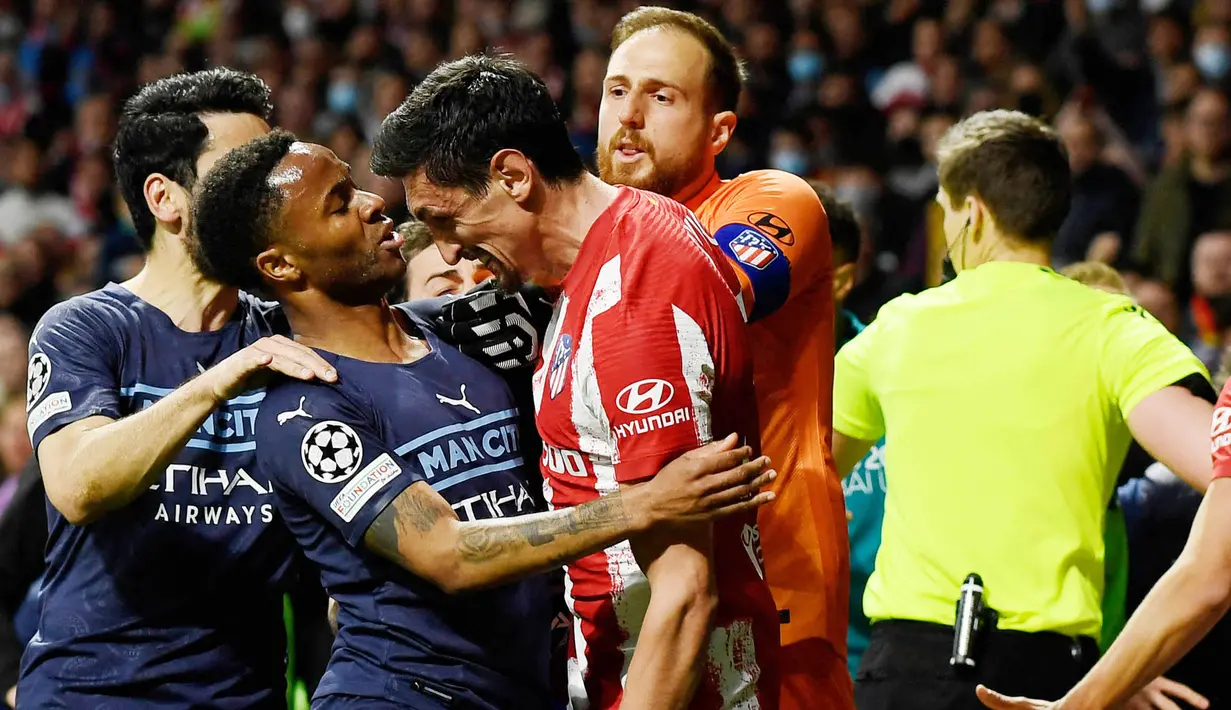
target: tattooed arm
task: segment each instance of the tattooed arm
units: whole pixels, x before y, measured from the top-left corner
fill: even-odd
[[[618,491],[577,507],[517,517],[461,522],[447,501],[423,481],[409,486],[379,515],[365,533],[366,547],[452,594],[497,585],[542,572],[600,550],[626,538],[664,524],[704,520],[751,509],[772,500],[773,494],[757,492],[774,477],[764,458],[741,464],[750,452],[747,448],[732,451],[733,438],[674,460],[648,483]]]

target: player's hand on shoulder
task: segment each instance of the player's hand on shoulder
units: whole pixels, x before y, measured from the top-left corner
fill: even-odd
[[[733,435],[682,455],[669,463],[649,481],[635,487],[629,492],[646,498],[633,508],[644,512],[649,526],[700,521],[753,510],[772,501],[774,493],[760,490],[774,480],[776,473],[769,469],[769,460],[766,456],[751,460],[751,447],[735,447],[739,437]]]
[[[511,370],[535,364],[539,356],[542,338],[553,311],[553,303],[542,288],[526,285],[514,292],[498,291],[496,279],[489,279],[468,292],[445,303],[438,318],[438,331],[444,339],[456,345],[463,353],[495,369]]]
[[[259,376],[274,372],[302,380],[320,379],[329,382],[337,381],[337,374],[333,366],[311,349],[280,334],[263,338],[235,353],[201,374],[201,378],[207,382],[214,397],[221,401],[232,398],[250,388]]]

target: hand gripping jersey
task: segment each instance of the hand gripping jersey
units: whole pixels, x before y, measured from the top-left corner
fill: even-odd
[[[849,579],[849,552],[843,492],[832,458],[831,437],[834,342],[831,247],[827,220],[817,195],[803,179],[781,171],[763,169],[723,182],[716,178],[688,204],[717,242],[738,276],[748,319],[763,451],[779,474],[772,487],[778,499],[759,512],[766,576],[782,618],[783,708],[813,708],[819,696],[833,710],[854,707],[850,681],[845,665]]]
[[[25,651],[19,690],[22,707],[113,708],[284,708],[285,636],[280,592],[295,545],[275,515],[269,480],[255,465],[255,421],[266,392],[258,389],[236,396],[214,411],[166,466],[150,489],[128,505],[84,526],[73,526],[48,504],[49,536],[38,633]],[[57,305],[42,318],[31,339],[27,398],[29,431],[36,450],[47,436],[74,422],[96,414],[119,419],[149,407],[189,379],[264,336],[288,330],[276,308],[243,294],[232,320],[216,332],[184,332],[164,314],[121,286],[112,285]]]
[[[619,188],[618,196],[590,230],[564,282],[541,365],[534,378],[538,428],[545,444],[540,466],[548,482],[549,503],[555,507],[576,506],[655,475],[668,461],[716,437],[738,431],[756,446],[756,403],[752,392],[751,365],[733,276],[706,232],[684,207],[668,199],[629,188]],[[760,537],[753,513],[714,523],[713,564],[720,603],[706,652],[702,681],[691,708],[777,708],[778,619],[762,575]],[[650,587],[627,541],[566,566],[566,600],[574,617],[568,688],[574,710],[616,709],[650,595]]]
[[[452,595],[365,548],[364,535],[383,510],[414,482],[427,482],[446,499],[462,521],[523,515],[541,510],[531,491],[542,483],[521,449],[517,407],[503,379],[424,331],[432,353],[410,364],[372,363],[318,351],[340,373],[337,384],[283,380],[271,388],[258,420],[260,464],[271,480],[280,513],[308,556],[319,567],[324,588],[339,604],[339,634],[314,701],[325,706],[348,697],[416,709],[537,710],[549,707],[548,652],[552,610],[545,574],[473,593]]]

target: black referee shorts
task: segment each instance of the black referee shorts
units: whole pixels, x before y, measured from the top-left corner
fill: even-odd
[[[1057,700],[1082,678],[1098,659],[1097,642],[1085,637],[1075,639],[1057,634],[992,631],[986,637],[982,654],[975,669],[954,669],[949,664],[953,639],[953,627],[920,622],[891,620],[873,624],[869,646],[862,657],[855,683],[855,702],[857,710],[986,710],[975,694],[976,685],[981,684],[1007,695]]]

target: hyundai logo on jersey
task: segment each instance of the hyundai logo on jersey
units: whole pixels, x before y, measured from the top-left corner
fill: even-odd
[[[617,397],[616,402],[618,408],[625,413],[633,415],[649,414],[662,408],[670,402],[674,394],[674,389],[672,384],[664,380],[658,379],[646,379],[634,383],[621,390]]]

